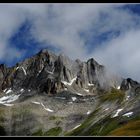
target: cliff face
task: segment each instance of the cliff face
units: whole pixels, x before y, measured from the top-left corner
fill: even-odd
[[[83,62],[79,60],[75,60],[75,61],[69,59],[68,57],[61,54],[58,56],[46,50],[42,50],[36,55],[31,58],[27,59],[23,62],[16,64],[16,66],[9,68],[2,64],[0,67],[0,89],[3,90],[8,88],[12,88],[13,90],[22,89],[20,88],[28,89],[32,89],[37,90],[41,92],[46,92],[46,94],[55,94],[67,88],[71,87],[72,90],[75,87],[83,89],[83,92],[88,92],[92,93],[95,91],[92,89],[103,88],[108,88],[114,85],[110,85],[112,84],[106,76],[106,71],[105,67],[99,64],[92,58],[87,61],[88,62]],[[114,81],[116,80],[115,78]]]

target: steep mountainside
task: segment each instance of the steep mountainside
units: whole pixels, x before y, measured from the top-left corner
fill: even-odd
[[[0,89],[1,91],[5,91],[9,90],[16,91],[22,89],[26,89],[26,95],[28,91],[34,90],[40,93],[53,94],[54,94],[67,90],[69,90],[73,92],[80,92],[83,94],[98,94],[97,92],[100,90],[107,90],[111,87],[113,87],[118,86],[119,82],[119,78],[111,76],[107,76],[107,72],[104,66],[103,66],[99,64],[92,58],[90,59],[86,62],[82,62],[79,60],[74,61],[63,55],[56,56],[56,55],[46,50],[42,50],[36,55],[31,58],[27,59],[23,62],[16,64],[16,66],[9,68],[8,68],[3,64],[0,65]]]
[[[29,58],[13,67],[7,67],[3,64],[0,65],[0,135],[76,135],[134,135],[140,135],[138,128],[134,128],[139,132],[135,133],[128,133],[135,123],[139,122],[139,100],[140,84],[137,82],[129,78],[125,79],[115,74],[108,72],[105,66],[99,64],[92,58],[85,62],[80,61],[82,60],[71,60],[66,56],[62,54],[58,56],[47,50],[42,50],[33,57]],[[126,130],[122,134],[122,129]]]

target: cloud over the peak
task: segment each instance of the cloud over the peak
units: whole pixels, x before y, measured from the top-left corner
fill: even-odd
[[[139,58],[140,30],[140,14],[135,14],[129,9],[123,8],[124,4],[63,4],[0,4],[0,60],[9,61],[23,57],[25,54],[25,52],[20,51],[20,46],[15,47],[10,44],[9,40],[18,30],[27,19],[30,23],[31,27],[29,31],[30,37],[38,42],[42,43],[44,47],[48,45],[52,46],[58,49],[73,59],[79,58],[86,61],[89,57],[93,57],[101,63],[106,65],[112,69],[120,73],[122,76],[131,77],[135,79],[140,80],[139,74],[140,66]],[[37,46],[41,48],[43,46]]]
[[[103,44],[100,49],[99,47],[96,51],[94,51],[92,55],[96,57],[95,58],[104,64],[109,68],[110,68],[114,71],[116,71],[120,73],[123,77],[131,77],[135,79],[136,80],[140,80],[139,74],[140,70],[140,45],[139,47],[140,41],[140,29],[138,30],[132,30],[122,35],[115,39],[113,39],[109,42],[107,44]]]

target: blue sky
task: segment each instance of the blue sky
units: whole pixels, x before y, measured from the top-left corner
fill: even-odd
[[[13,66],[17,63],[23,61],[27,58],[29,58],[34,55],[37,54],[43,47],[43,49],[46,48],[51,51],[56,52],[57,52],[60,50],[58,49],[53,46],[46,43],[45,44],[37,41],[38,40],[34,39],[30,33],[30,29],[32,28],[32,25],[30,21],[27,20],[21,24],[14,34],[13,33],[11,37],[10,37],[8,41],[9,45],[13,46],[11,48],[15,49],[21,52],[24,52],[24,55],[20,56],[22,57],[14,58],[8,61],[3,59],[4,60],[0,60],[1,63],[5,63],[8,66]]]
[[[48,44],[46,43],[44,44],[39,42],[35,39],[32,36],[31,38],[30,29],[32,28],[32,24],[30,21],[26,20],[26,21],[22,23],[14,34],[13,33],[9,40],[9,44],[13,46],[13,48],[14,48],[20,51],[24,51],[25,53],[22,57],[7,61],[1,60],[2,62],[7,64],[8,66],[12,66],[16,63],[25,59],[35,54],[41,50],[42,48],[46,48],[52,51],[58,52],[57,51],[61,52],[60,51],[60,49],[57,49],[57,45],[56,47]],[[99,29],[97,27],[95,30],[93,26],[93,29],[90,29],[90,35],[86,36],[86,32],[82,32],[80,36],[85,39],[85,43],[87,48],[87,52],[90,53],[91,49],[93,50],[96,46],[98,46],[106,41],[111,39],[112,36],[116,37],[120,35],[121,31],[119,29],[117,30],[110,30],[96,35],[96,36],[91,33],[94,32]],[[140,6],[139,4],[136,4],[132,5],[127,5],[117,7],[120,8],[124,10],[126,9],[130,10],[136,14],[140,15]],[[106,19],[108,15],[108,14],[105,13],[103,11],[100,15],[100,23]],[[50,14],[49,13],[49,17],[50,19],[53,14],[51,12],[51,8],[49,8]]]
[[[0,63],[4,63],[9,66],[13,66],[18,62],[23,60],[37,53],[42,49],[46,48],[57,53],[61,52],[73,59],[79,58],[86,61],[88,58],[93,57],[100,63],[105,65],[116,71],[124,76],[129,76],[134,78],[140,80],[140,78],[137,78],[140,70],[139,61],[140,55],[139,53],[140,49],[139,45],[140,41],[140,35],[139,37],[140,29],[140,4],[73,4],[1,4],[0,9]]]

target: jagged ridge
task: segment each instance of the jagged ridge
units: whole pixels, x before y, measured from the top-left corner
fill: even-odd
[[[0,65],[0,90],[3,90],[7,88],[11,88],[15,90],[23,88],[26,89],[32,89],[37,90],[40,92],[45,92],[48,94],[54,94],[67,89],[71,89],[69,87],[70,85],[73,90],[83,89],[83,92],[96,93],[94,92],[98,89],[111,87],[112,82],[109,82],[110,78],[109,80],[106,75],[106,70],[104,66],[99,64],[92,58],[90,59],[86,62],[82,62],[79,60],[74,60],[76,61],[71,60],[66,56],[61,54],[58,56],[49,51],[45,50],[41,50],[39,53],[32,57],[27,59],[21,63],[17,63],[15,67],[8,68],[3,64]]]

